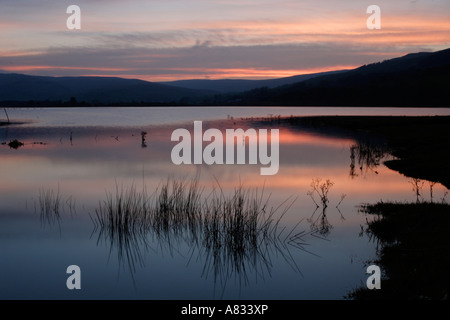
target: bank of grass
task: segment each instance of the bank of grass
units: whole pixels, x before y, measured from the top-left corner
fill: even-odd
[[[363,286],[352,291],[346,298],[359,300],[370,299],[409,300],[448,300],[450,291],[450,204],[442,203],[423,202],[419,203],[379,202],[375,204],[362,205],[361,211],[367,214],[376,216],[367,226],[366,232],[372,240],[377,242],[378,247],[377,258],[369,263],[377,265],[382,269],[381,290],[370,290]]]

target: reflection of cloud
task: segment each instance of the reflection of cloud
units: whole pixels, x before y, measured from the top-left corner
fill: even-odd
[[[171,142],[171,133],[177,128],[184,127],[192,131],[193,122],[180,125],[147,126],[140,128],[71,128],[53,128],[50,136],[47,128],[35,128],[22,138],[27,144],[23,149],[21,154],[2,154],[3,168],[13,168],[20,163],[21,171],[20,178],[15,171],[1,170],[2,179],[14,182],[0,187],[0,191],[14,188],[15,182],[23,179],[39,186],[44,172],[48,178],[60,174],[69,180],[78,181],[87,180],[86,187],[103,191],[104,186],[101,182],[95,183],[89,180],[93,174],[107,180],[118,175],[127,175],[138,179],[142,176],[143,164],[147,173],[159,177],[162,172],[190,172],[199,169],[210,171],[215,175],[221,176],[221,183],[224,188],[232,188],[237,172],[248,187],[256,187],[264,183],[268,176],[259,176],[260,165],[221,165],[203,166],[187,165],[177,166],[172,163],[170,157],[171,151],[176,142]],[[383,181],[374,180],[363,189],[352,183],[348,176],[348,167],[352,140],[320,135],[302,131],[295,131],[288,128],[280,128],[280,170],[278,174],[270,177],[270,186],[282,188],[309,188],[312,177],[327,175],[332,176],[341,193],[354,194],[366,193],[369,189],[374,195],[384,191],[393,193],[404,188],[404,181],[398,179],[398,175],[394,172],[380,168]],[[234,127],[227,121],[204,121],[204,128],[217,128],[221,130]],[[141,128],[148,132],[146,138],[147,148],[142,148]],[[37,139],[45,141],[47,145],[28,145],[28,141],[32,141]],[[236,127],[247,129],[251,122],[240,121]],[[52,162],[69,164],[70,170],[63,167],[48,165]],[[73,145],[70,144],[69,135],[73,131]],[[113,137],[119,136],[119,142]],[[231,176],[230,180],[225,178]]]
[[[126,181],[140,181],[145,177],[146,181],[157,184],[168,173],[183,175],[199,172],[217,177],[223,189],[233,189],[237,179],[244,181],[246,186],[251,188],[270,183],[271,188],[285,192],[293,190],[303,196],[307,204],[312,203],[304,191],[310,188],[311,179],[315,177],[330,177],[335,183],[336,189],[330,196],[333,204],[338,202],[340,194],[348,194],[352,201],[378,200],[382,196],[389,198],[412,196],[410,187],[405,177],[382,166],[377,169],[380,174],[370,173],[363,179],[349,179],[349,170],[352,141],[329,136],[321,136],[284,127],[280,127],[280,170],[276,176],[260,176],[260,165],[185,165],[177,166],[172,163],[170,156],[172,148],[176,143],[170,141],[171,134],[176,128],[185,127],[192,130],[193,122],[174,125],[150,125],[119,128],[95,126],[83,128],[79,127],[34,127],[18,130],[10,129],[9,134],[25,142],[25,146],[17,152],[13,152],[6,146],[0,147],[1,159],[0,174],[3,182],[0,186],[0,192],[4,199],[14,198],[29,188],[39,189],[46,181],[65,181],[64,188],[72,196],[91,199],[96,205],[99,197],[104,196],[104,190],[118,179]],[[204,127],[225,129],[231,126],[225,116],[223,121],[204,121]],[[148,132],[146,138],[147,148],[142,148],[142,130]],[[238,120],[237,127],[247,128],[245,121]],[[45,145],[34,145],[30,142],[38,140],[45,141]],[[202,183],[208,185],[212,182],[202,175]],[[77,123],[80,119],[69,116],[70,120]],[[436,189],[434,194],[441,195],[442,189]],[[101,119],[108,121],[105,114],[101,113]],[[72,146],[69,139],[73,130]],[[111,136],[119,136],[118,141]]]

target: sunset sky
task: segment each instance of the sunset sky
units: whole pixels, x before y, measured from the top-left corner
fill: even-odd
[[[412,52],[441,50],[450,47],[450,0],[399,0],[395,1],[327,0],[308,1],[294,0],[279,1],[269,0],[157,0],[146,1],[88,0],[53,1],[47,0],[0,0],[0,71],[55,76],[78,76],[83,75],[116,76],[154,81],[167,81],[181,79],[206,79],[235,78],[263,79],[350,68],[399,56]],[[77,4],[81,9],[81,30],[69,30],[66,26],[67,6]],[[366,12],[367,6],[377,4],[381,9],[381,30],[369,30],[365,24],[369,16]]]

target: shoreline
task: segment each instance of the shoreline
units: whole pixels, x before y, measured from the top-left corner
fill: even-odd
[[[450,138],[448,134],[450,127],[450,115],[414,115],[408,116],[400,115],[317,115],[311,116],[305,115],[265,117],[259,118],[255,117],[238,119],[249,124],[268,124],[272,127],[283,124],[295,127],[304,128],[328,135],[343,134],[360,143],[366,143],[369,139],[384,143],[392,156],[397,159],[383,162],[389,169],[396,171],[408,177],[426,180],[443,184],[446,188],[450,190]],[[22,122],[14,121],[9,122],[1,121],[0,127],[14,126]]]
[[[387,167],[411,178],[422,179],[443,184],[446,188],[450,190],[450,138],[448,134],[450,127],[450,116],[299,116],[278,118],[279,122],[310,129],[324,133],[331,129],[337,130],[353,138],[358,142],[364,142],[368,139],[382,140],[390,151],[388,152],[397,159],[383,162]]]

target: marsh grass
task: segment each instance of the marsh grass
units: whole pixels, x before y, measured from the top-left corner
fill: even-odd
[[[106,198],[100,205],[91,219],[95,226],[95,230],[99,230],[98,242],[102,239],[108,242],[111,249],[110,254],[113,248],[117,248],[119,261],[126,261],[132,273],[136,270],[136,264],[143,266],[144,262],[141,250],[142,246],[147,247],[147,241],[145,235],[147,227],[149,210],[147,202],[148,198],[146,188],[139,192],[133,184],[130,188],[125,188],[116,184],[116,189],[115,194],[107,193]]]
[[[269,207],[270,196],[264,196],[264,190],[253,190],[240,185],[230,192],[226,193],[218,186],[213,188],[206,196],[197,179],[190,180],[169,179],[150,195],[143,185],[141,192],[133,185],[126,188],[116,186],[116,193],[107,193],[106,200],[100,202],[95,214],[91,216],[95,229],[100,231],[98,241],[104,240],[108,242],[111,250],[117,248],[119,261],[127,263],[133,273],[137,263],[143,264],[143,252],[154,248],[150,246],[156,244],[173,254],[178,246],[182,242],[190,247],[190,262],[197,252],[197,258],[203,257],[205,261],[203,276],[213,273],[216,281],[220,280],[223,285],[231,275],[242,275],[245,282],[247,272],[251,270],[262,270],[269,271],[272,264],[268,255],[278,253],[296,270],[300,271],[291,255],[286,250],[289,245],[303,250],[305,243],[304,238],[309,232],[296,232],[299,223],[289,230],[282,226],[281,220],[296,199],[288,198],[277,207]]]
[[[145,188],[139,192],[134,185],[127,188],[116,186],[116,194],[107,193],[105,201],[101,202],[92,219],[95,227],[104,228],[114,231],[122,232],[135,231],[152,231],[158,234],[184,232],[188,231],[197,238],[200,232],[204,235],[203,239],[213,240],[218,239],[234,248],[240,248],[244,240],[253,242],[262,237],[273,237],[278,236],[277,231],[281,233],[279,227],[280,221],[292,203],[284,209],[277,219],[274,218],[275,214],[289,199],[277,208],[268,208],[268,198],[263,198],[263,192],[258,195],[258,190],[252,191],[241,186],[235,189],[231,195],[225,195],[221,189],[220,193],[215,189],[206,197],[202,197],[204,191],[198,187],[198,179],[188,182],[181,180],[169,180],[154,193],[149,195]]]
[[[214,190],[210,198],[204,205],[200,254],[204,255],[206,259],[203,275],[207,277],[212,272],[215,282],[225,283],[231,274],[240,275],[237,279],[244,284],[248,284],[247,271],[253,270],[260,274],[269,273],[272,265],[269,257],[275,253],[281,254],[289,264],[298,272],[299,268],[288,251],[286,244],[289,240],[293,247],[301,234],[293,234],[298,224],[287,234],[286,227],[281,228],[280,223],[283,217],[295,200],[287,199],[277,208],[269,208],[268,202],[270,197],[264,197],[264,191],[246,189],[241,185],[228,195]]]
[[[68,212],[72,218],[76,213],[76,202],[72,196],[65,198],[60,190],[59,183],[56,189],[49,188],[49,189],[40,188],[38,192],[38,201],[34,200],[34,210],[36,214],[39,213],[39,217],[41,224],[42,228],[49,227],[58,226],[60,232],[61,234],[61,222],[64,214]]]
[[[59,188],[55,191],[51,189],[46,190],[41,188],[39,191],[39,196],[38,203],[40,211],[40,220],[43,227],[47,225],[51,226],[58,225],[60,230],[61,211],[63,206],[63,200]]]

